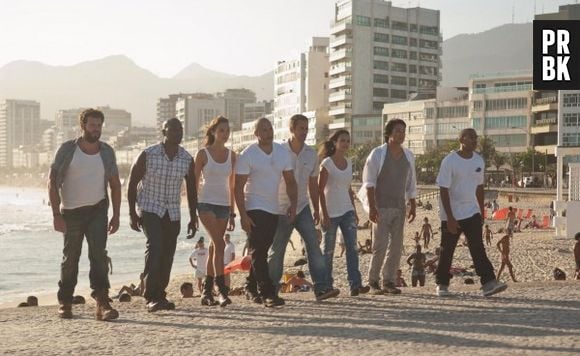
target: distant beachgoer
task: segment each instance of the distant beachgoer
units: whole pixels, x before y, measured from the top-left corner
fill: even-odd
[[[193,284],[189,282],[185,282],[180,286],[180,290],[182,298],[182,299],[189,298],[193,298],[194,293]]]
[[[402,146],[406,137],[406,122],[400,119],[390,119],[384,127],[383,136],[386,143],[373,149],[366,160],[363,172],[363,184],[359,193],[362,198],[363,204],[369,213],[369,220],[374,223],[375,231],[370,265],[368,276],[372,294],[376,295],[385,294],[400,294],[401,290],[394,285],[396,272],[399,267],[403,249],[404,231],[405,222],[412,223],[416,216],[416,198],[417,194],[415,160],[413,153],[407,148]]]
[[[189,258],[190,265],[195,269],[194,275],[197,282],[198,289],[201,296],[204,293],[203,282],[206,276],[207,269],[207,263],[209,255],[209,252],[207,248],[205,248],[204,241],[200,239],[197,244],[197,246],[191,254]],[[212,297],[212,301],[211,305],[216,305],[215,304]],[[205,305],[210,305],[209,303]]]
[[[576,264],[576,268],[575,277],[576,280],[580,280],[580,232],[577,232],[575,236],[576,244],[575,242],[574,252],[574,256]]]
[[[487,245],[491,245],[491,241],[493,237],[493,233],[489,227],[488,223],[487,225],[486,223],[484,230],[484,234],[486,242]]]
[[[420,232],[416,231],[414,236],[415,244],[416,245],[420,244],[420,238],[421,240]]]
[[[408,265],[412,267],[411,275],[412,279],[412,286],[416,287],[418,282],[420,286],[425,286],[425,281],[426,271],[425,273],[426,255],[422,251],[421,245],[416,245],[416,252],[409,256],[407,260]]]
[[[139,280],[138,286],[136,286],[132,283],[128,286],[124,285],[119,291],[117,295],[118,298],[122,295],[120,294],[126,293],[130,295],[131,296],[143,296],[144,288],[144,280],[145,274],[141,273],[139,277],[140,281]]]
[[[107,266],[108,274],[112,275],[113,273],[113,266],[111,257],[109,256],[107,251],[105,249],[105,253],[107,262]]]
[[[311,290],[313,288],[313,284],[307,280],[306,281],[305,276],[302,271],[298,271],[297,273],[286,282],[286,292],[290,292],[307,291]]]
[[[424,248],[427,249],[429,248],[429,244],[433,234],[432,226],[430,225],[428,217],[424,217],[424,222],[421,229],[421,234],[423,238],[424,242]]]
[[[513,270],[513,266],[510,260],[510,239],[511,239],[510,235],[506,235],[500,239],[496,245],[501,255],[501,265],[497,274],[497,279],[499,279],[504,268],[507,266],[508,270],[513,282],[518,282],[515,278]]]
[[[166,289],[169,283],[178,236],[181,228],[181,188],[185,180],[190,222],[186,225],[188,235],[193,235],[198,228],[197,207],[197,194],[195,180],[195,164],[191,155],[180,145],[183,137],[183,129],[180,119],[172,118],[162,124],[163,142],[147,147],[140,153],[131,169],[127,192],[131,229],[140,232],[142,228],[146,238],[145,267],[145,289],[144,294],[149,312],[175,309],[175,304],[167,299]]]
[[[475,152],[477,145],[477,133],[473,128],[462,129],[459,136],[460,150],[449,153],[442,161],[437,179],[437,183],[440,188],[440,207],[439,211],[441,220],[441,251],[440,258],[436,272],[437,296],[447,296],[451,294],[449,290],[450,270],[455,249],[461,232],[465,234],[476,272],[479,276],[484,296],[490,296],[503,291],[507,288],[506,284],[498,281],[494,273],[493,267],[486,254],[482,236],[485,164],[481,156]]]
[[[566,280],[566,273],[562,270],[560,268],[556,268],[553,270],[553,274],[554,280]]]
[[[33,296],[28,296],[26,302],[23,302],[19,303],[17,307],[33,307],[38,306],[38,301],[37,297]]]
[[[360,254],[371,254],[372,252],[372,242],[370,239],[366,239],[364,245],[357,241],[359,248],[358,250]]]
[[[58,293],[59,308],[58,313],[61,318],[72,319],[72,299],[78,276],[78,264],[81,253],[83,240],[86,236],[88,244],[90,267],[89,279],[92,290],[91,296],[97,301],[96,320],[109,320],[118,319],[119,312],[111,307],[108,295],[110,286],[107,269],[106,246],[108,236],[118,231],[121,199],[121,185],[114,151],[112,147],[100,140],[104,117],[103,112],[89,108],[81,113],[79,119],[82,132],[81,137],[63,143],[57,151],[49,172],[49,195],[53,216],[54,230],[64,234],[64,245]],[[113,215],[109,222],[107,214],[109,202],[112,203]],[[111,201],[108,197],[107,186],[111,188]]]
[[[339,230],[337,230],[337,240],[340,250],[340,254],[336,256],[338,257],[336,258],[342,258],[346,250],[343,236],[341,231]]]
[[[424,206],[425,211],[426,210],[430,210],[429,211],[433,209],[431,208],[433,208],[431,203],[428,201],[427,201]]]
[[[223,238],[224,240],[225,247],[224,248],[224,259],[223,257],[224,266],[228,265],[231,262],[236,259],[235,250],[235,244],[231,241],[231,237],[229,233],[225,233]],[[225,274],[224,275],[224,279],[225,285],[229,288],[230,288],[231,282],[231,278],[229,273]]]
[[[506,217],[506,234],[512,236],[514,232],[515,226],[516,215],[514,210],[510,205],[508,208],[508,213]]]
[[[435,256],[432,258],[426,261],[425,265],[428,273],[435,273],[438,263],[440,256],[440,247],[437,247],[435,250]]]
[[[407,287],[407,285],[403,277],[402,276],[402,270],[400,269],[398,269],[396,273],[395,285],[397,288],[406,287]]]
[[[494,199],[492,203],[492,212],[495,213],[498,209],[499,211],[499,205],[495,199]]]

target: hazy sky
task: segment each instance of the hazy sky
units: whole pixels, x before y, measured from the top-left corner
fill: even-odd
[[[127,55],[143,68],[163,77],[171,77],[192,62],[196,62],[208,68],[234,74],[258,75],[273,69],[277,61],[291,58],[308,47],[310,37],[328,35],[336,0],[98,0],[0,0],[0,67],[11,61],[22,59],[39,61],[50,65],[68,65],[116,54]],[[515,23],[532,21],[535,7],[536,13],[557,11],[558,5],[578,2],[573,0],[394,0],[393,5],[404,7],[420,6],[441,11],[441,30],[445,39],[464,33],[480,32],[512,21],[512,7],[515,8]]]

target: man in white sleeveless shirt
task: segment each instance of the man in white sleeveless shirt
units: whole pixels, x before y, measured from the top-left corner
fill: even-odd
[[[175,117],[164,122],[162,131],[163,135],[163,142],[146,148],[139,156],[131,169],[130,179],[128,187],[128,201],[130,213],[131,228],[136,231],[143,231],[147,238],[145,260],[145,287],[144,296],[147,302],[147,307],[150,312],[161,310],[171,310],[175,308],[175,304],[167,300],[165,290],[169,282],[176,246],[177,237],[180,231],[181,209],[181,189],[184,179],[186,183],[190,220],[188,227],[188,234],[197,231],[197,218],[196,214],[197,196],[195,182],[194,161],[191,155],[180,145],[183,135],[183,128],[181,122]],[[137,202],[139,211],[135,210]]]
[[[82,247],[83,237],[87,239],[90,267],[90,286],[93,291],[91,295],[97,301],[96,320],[112,320],[118,318],[118,312],[109,305],[108,291],[109,287],[106,246],[107,235],[115,233],[119,226],[119,216],[121,196],[121,187],[114,150],[108,145],[99,141],[104,120],[103,112],[89,108],[80,114],[81,137],[63,143],[57,151],[49,172],[49,193],[53,216],[54,229],[64,234],[64,245],[58,294],[59,308],[58,312],[60,317],[66,319],[72,318],[72,301],[78,275],[78,264]],[[108,205],[107,185],[110,186],[113,215],[109,223],[107,215]]]

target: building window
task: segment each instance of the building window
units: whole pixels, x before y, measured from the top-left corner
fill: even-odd
[[[479,100],[480,101],[472,101],[472,110],[475,111],[481,111],[483,108],[483,102]]]
[[[409,73],[417,73],[417,66],[415,65],[409,65]]]
[[[375,32],[374,35],[374,41],[378,42],[387,43],[389,42],[389,36],[388,34],[378,33]]]
[[[486,105],[486,110],[491,111],[509,110],[516,109],[522,109],[527,108],[527,98],[511,98],[507,99],[496,99],[486,100],[485,107]]]
[[[415,24],[410,24],[409,27],[410,32],[418,32],[418,26]]]
[[[374,63],[374,69],[387,70],[388,70],[389,66],[389,64],[388,62],[375,60]]]
[[[403,90],[392,89],[391,92],[391,96],[392,98],[401,99],[407,99],[407,91]]]
[[[397,72],[407,72],[407,65],[402,63],[392,63],[391,66],[391,70]]]
[[[384,47],[374,47],[374,53],[375,55],[384,56],[389,56],[389,49]]]
[[[392,49],[391,52],[391,57],[398,58],[407,58],[407,51],[405,50],[396,49]]]
[[[489,138],[494,142],[495,146],[499,147],[503,147],[526,146],[527,144],[527,135],[523,134],[514,134],[512,135],[490,135]]]
[[[366,26],[371,26],[371,18],[366,16],[356,15],[355,18],[355,22],[357,25]]]
[[[396,30],[407,31],[408,31],[408,24],[404,22],[396,21],[392,21],[391,24],[391,28]]]
[[[416,78],[409,78],[409,86],[416,86],[417,84]]]
[[[420,74],[431,75],[437,75],[437,68],[428,66],[420,66],[419,69]]]
[[[528,121],[526,116],[503,116],[499,117],[485,117],[485,129],[506,129],[514,127],[523,128],[527,126],[527,121]]]
[[[383,83],[388,84],[389,82],[389,76],[387,75],[378,74],[374,74],[374,82],[377,83]]]
[[[373,96],[376,97],[389,97],[389,91],[388,89],[380,88],[373,88]]]
[[[409,58],[412,60],[416,60],[417,58],[417,52],[415,51],[410,51],[409,54]]]
[[[391,83],[395,85],[407,85],[407,79],[406,77],[396,76],[391,76]]]
[[[384,108],[385,102],[373,102],[373,111],[377,111],[382,112],[383,108]]]
[[[421,40],[420,41],[420,47],[423,48],[434,49],[438,49],[439,47],[438,43],[437,41]]]
[[[417,39],[415,38],[411,38],[409,39],[410,43],[410,46],[415,47],[417,47],[418,43]]]
[[[562,137],[563,139],[563,146],[580,146],[580,133],[564,133]]]
[[[392,43],[394,44],[403,45],[407,45],[408,42],[407,37],[400,36],[394,35],[392,37]]]
[[[460,118],[467,117],[468,115],[468,107],[466,106],[451,106],[449,107],[438,107],[437,110],[437,118]]]
[[[578,113],[564,113],[563,118],[564,120],[563,125],[566,127],[580,127],[580,114]]]
[[[389,28],[389,22],[388,18],[384,19],[376,18],[374,18],[374,26],[376,27],[385,28]]]
[[[476,129],[476,130],[481,128],[481,118],[475,117],[473,118],[472,119],[472,127]]]
[[[566,107],[580,107],[580,93],[575,93],[573,94],[564,94],[563,97],[563,106]]]
[[[424,53],[420,53],[419,57],[421,61],[428,61],[437,62],[438,60],[438,58],[436,54]]]
[[[439,32],[438,27],[434,26],[420,26],[420,33],[424,34],[437,35],[438,35]]]

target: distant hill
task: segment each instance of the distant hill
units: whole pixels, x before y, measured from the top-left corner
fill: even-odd
[[[497,27],[484,32],[473,34],[462,34],[443,41],[442,72],[443,80],[441,86],[466,86],[470,75],[476,73],[494,72],[524,69],[532,69],[533,38],[531,22],[523,24],[508,24]]]
[[[57,110],[69,108],[108,105],[112,107],[125,109],[132,113],[135,124],[153,126],[155,121],[157,99],[173,93],[186,92],[203,92],[212,93],[231,88],[247,88],[255,91],[259,100],[273,99],[273,71],[254,77],[233,75],[210,70],[194,62],[171,78],[161,78],[147,70],[137,66],[130,58],[119,55],[81,63],[71,66],[52,66],[30,61],[14,61],[0,68],[0,98],[29,99],[41,102],[41,118],[52,120]],[[458,35],[443,42],[442,68],[443,78],[442,86],[465,86],[471,73],[492,72],[519,69],[527,69],[532,67],[532,23],[503,25],[481,33]]]
[[[71,108],[108,105],[112,107],[125,109],[132,113],[135,124],[151,126],[155,125],[156,103],[158,98],[181,92],[205,92],[212,93],[231,88],[247,88],[254,91],[259,99],[273,99],[273,71],[256,77],[230,75],[209,70],[197,64],[192,64],[170,79],[160,77],[138,66],[130,59],[124,56],[110,56],[102,59],[80,63],[72,66],[50,66],[38,62],[24,61],[11,62],[0,69],[0,98],[29,99],[41,102],[41,118],[52,120],[57,110]]]

